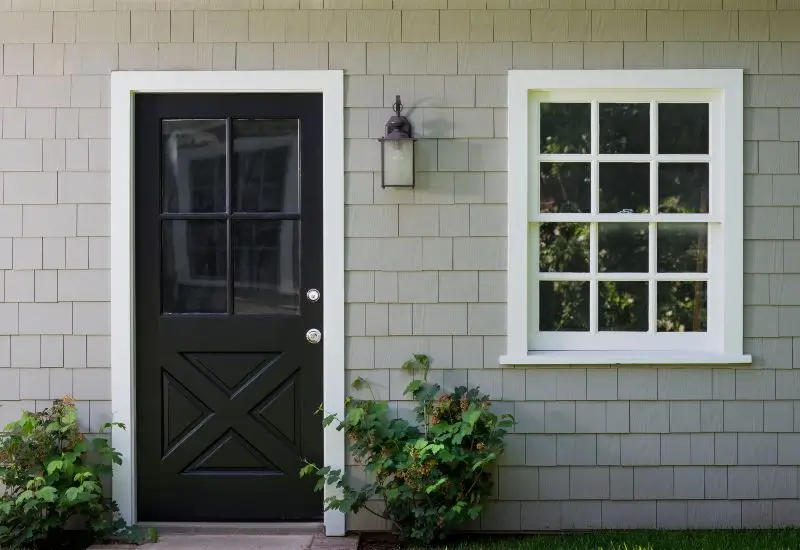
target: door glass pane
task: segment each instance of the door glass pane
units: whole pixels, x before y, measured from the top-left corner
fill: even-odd
[[[709,166],[705,163],[660,163],[658,169],[658,189],[659,213],[709,213]]]
[[[600,213],[649,213],[649,163],[599,163],[599,209]]]
[[[591,142],[591,107],[589,103],[541,103],[540,108],[540,133],[541,153],[548,154],[585,154],[590,152]]]
[[[697,103],[679,104],[663,103],[658,105],[658,154],[707,154],[709,150],[709,105],[705,103]]]
[[[225,313],[227,308],[226,275],[226,231],[225,222],[220,220],[164,220],[162,224],[162,307],[163,313]]]
[[[706,282],[665,281],[657,283],[657,332],[705,332],[707,328],[707,309]]]
[[[540,166],[541,185],[540,190],[540,212],[545,213],[585,213],[591,210],[590,163],[552,163],[542,162]]]
[[[298,119],[242,119],[232,121],[234,167],[232,197],[233,210],[239,212],[299,212],[299,159],[298,155],[299,123]]]
[[[225,212],[226,188],[226,132],[224,120],[163,120],[161,125],[162,185],[162,211],[172,213],[203,212]]]
[[[645,154],[649,152],[649,131],[650,105],[646,103],[635,103],[631,104],[599,104],[599,148],[601,154]]]
[[[707,241],[708,224],[686,223],[658,223],[657,228],[657,253],[658,273],[702,273],[707,271],[708,246]]]
[[[601,281],[598,283],[599,303],[598,326],[600,331],[623,331],[644,332],[648,331],[648,282],[612,281]]]
[[[242,220],[233,222],[234,264],[234,314],[258,314],[295,313],[299,311],[300,278],[299,259],[299,222],[292,220]]]
[[[588,331],[590,327],[590,287],[587,281],[540,281],[539,286],[540,293],[539,300],[539,331]]]
[[[649,259],[648,249],[649,239],[648,223],[599,223],[598,228],[598,268],[600,272],[609,272],[640,273],[648,271]]]
[[[540,272],[561,272],[584,273],[589,271],[589,253],[590,239],[589,224],[581,223],[543,223],[540,227],[540,259],[539,266]]]

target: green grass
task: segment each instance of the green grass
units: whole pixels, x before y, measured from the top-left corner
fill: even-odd
[[[766,530],[762,531],[643,531],[531,536],[527,537],[490,537],[453,542],[439,548],[450,550],[800,550],[800,530]]]

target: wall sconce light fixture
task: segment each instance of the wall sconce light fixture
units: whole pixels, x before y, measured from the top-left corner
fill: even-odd
[[[412,127],[407,118],[401,114],[403,106],[398,94],[393,107],[395,113],[386,124],[385,136],[378,139],[381,145],[381,179],[382,187],[398,187],[413,188],[415,175],[414,162],[414,144],[416,140],[412,135]]]

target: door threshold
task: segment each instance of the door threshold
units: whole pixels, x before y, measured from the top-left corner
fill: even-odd
[[[309,535],[324,534],[324,524],[320,522],[279,522],[257,523],[215,522],[141,522],[136,525],[145,528],[155,528],[159,535],[170,534],[193,534],[216,535]]]

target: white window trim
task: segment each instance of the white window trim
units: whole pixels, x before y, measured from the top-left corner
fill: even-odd
[[[500,357],[500,363],[509,365],[664,364],[726,364],[751,363],[752,357],[743,353],[743,75],[740,69],[702,69],[698,70],[648,70],[626,71],[588,70],[541,71],[511,70],[508,76],[508,264],[507,353]],[[711,310],[722,312],[715,321],[724,325],[705,350],[685,352],[635,349],[630,351],[598,351],[583,349],[551,351],[533,349],[529,342],[530,307],[537,304],[529,304],[529,260],[535,251],[529,240],[530,199],[529,182],[531,111],[530,94],[557,91],[561,94],[597,92],[599,97],[612,90],[616,99],[624,96],[626,90],[632,93],[650,92],[655,96],[685,91],[716,95],[719,99],[719,114],[724,122],[724,130],[716,139],[720,144],[723,160],[715,167],[722,171],[725,190],[720,210],[711,214],[719,217],[724,235],[725,248],[720,253],[724,263],[716,271],[721,275],[720,291],[708,296]],[[712,132],[719,127],[712,121]]]
[[[112,481],[112,494],[119,506],[121,515],[130,523],[136,523],[135,402],[135,322],[133,225],[134,221],[133,134],[134,126],[133,99],[135,94],[180,92],[191,93],[234,93],[321,92],[323,97],[323,249],[324,317],[323,360],[324,408],[328,412],[340,415],[344,412],[345,388],[344,353],[344,113],[343,72],[339,70],[313,71],[191,71],[113,72],[111,78],[111,404],[114,420],[126,424],[127,430],[114,433],[114,445],[122,453],[123,463],[115,472]],[[335,469],[345,469],[345,436],[332,425],[324,429],[323,442],[324,464]],[[324,512],[325,531],[328,536],[343,536],[346,532],[345,514],[334,510]],[[335,487],[327,486],[325,496],[334,495]]]

